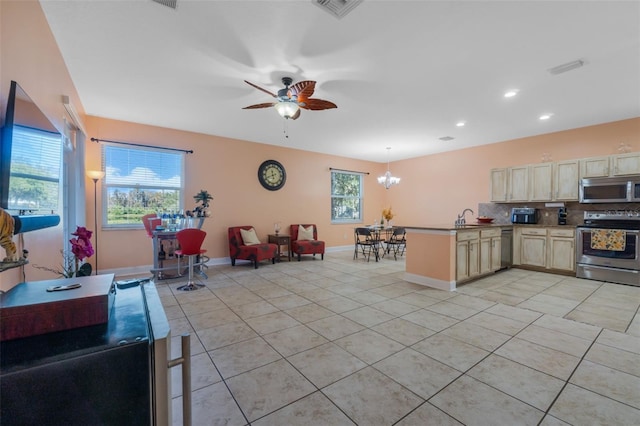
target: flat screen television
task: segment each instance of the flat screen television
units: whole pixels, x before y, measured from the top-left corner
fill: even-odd
[[[4,124],[1,131],[0,166],[0,207],[14,214],[25,213],[58,213],[61,166],[61,150],[62,138],[58,131],[26,93],[15,81],[11,81]]]

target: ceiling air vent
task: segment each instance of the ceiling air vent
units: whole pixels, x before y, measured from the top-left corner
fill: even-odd
[[[448,136],[443,136],[445,137],[440,137],[439,140],[444,141],[450,141],[454,139],[454,137]]]
[[[320,7],[339,19],[343,17],[347,14],[364,0],[313,0],[313,3]]]
[[[176,9],[177,5],[177,0],[151,0],[157,3],[171,8]]]

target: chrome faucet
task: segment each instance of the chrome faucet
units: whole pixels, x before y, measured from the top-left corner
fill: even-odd
[[[455,225],[458,226],[464,225],[466,224],[465,215],[468,210],[472,215],[474,214],[473,210],[469,209],[470,208],[465,208],[462,212],[462,213],[457,215],[457,220],[455,221]]]

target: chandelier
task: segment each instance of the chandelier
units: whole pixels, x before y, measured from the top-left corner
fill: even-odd
[[[382,176],[377,177],[378,183],[383,185],[386,189],[388,189],[393,185],[399,184],[400,180],[400,178],[392,176],[392,175],[389,169],[389,151],[392,147],[387,147],[387,158],[388,160],[387,169],[386,173]]]

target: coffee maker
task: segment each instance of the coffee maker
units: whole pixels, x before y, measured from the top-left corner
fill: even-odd
[[[567,211],[566,207],[560,207],[558,211],[558,225],[566,225],[567,223]]]

